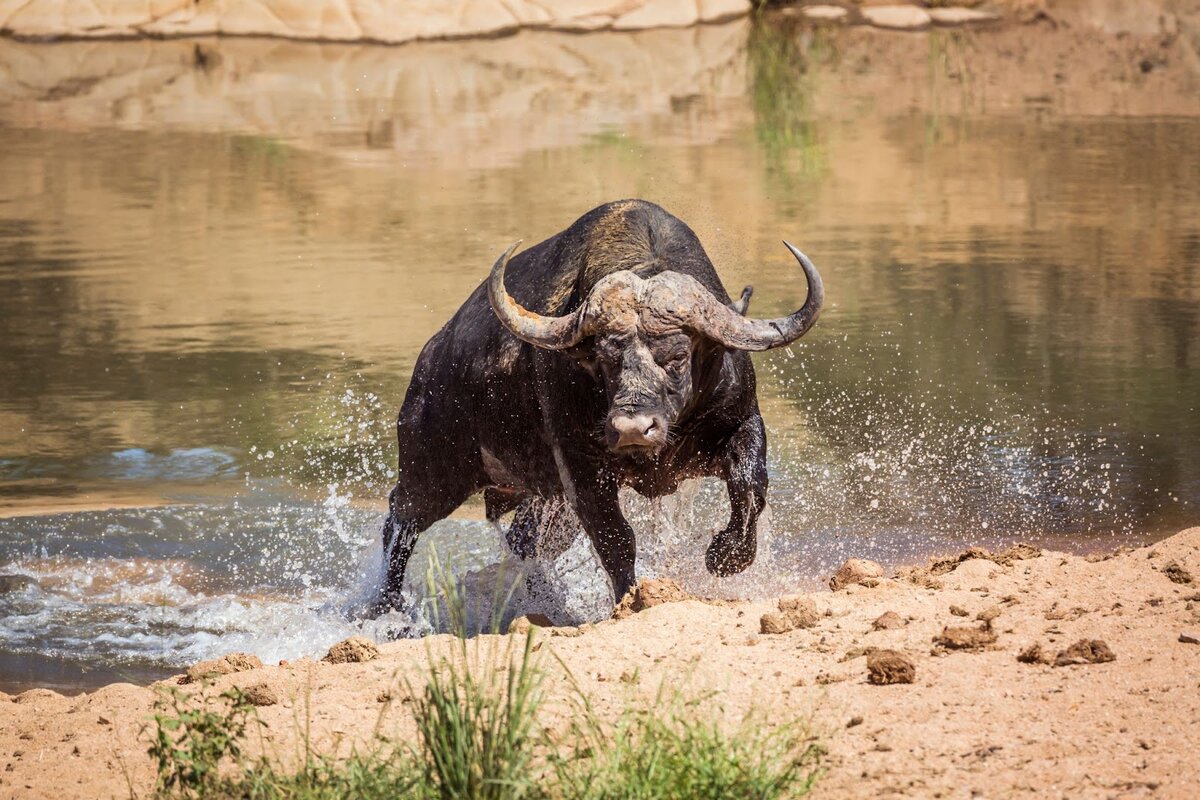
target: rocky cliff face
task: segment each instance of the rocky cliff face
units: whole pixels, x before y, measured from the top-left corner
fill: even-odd
[[[22,37],[104,38],[150,36],[253,35],[315,40],[399,43],[415,40],[496,35],[530,27],[564,30],[629,30],[683,26],[729,19],[749,13],[751,0],[92,0],[88,2],[65,0],[0,0],[0,32]]]

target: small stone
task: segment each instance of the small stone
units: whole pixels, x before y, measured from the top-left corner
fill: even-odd
[[[900,615],[893,611],[888,611],[883,614],[872,623],[873,630],[877,631],[882,630],[895,629],[905,626],[905,621]]]
[[[333,664],[366,662],[376,658],[381,654],[375,643],[361,636],[353,636],[332,646],[322,660]]]
[[[997,636],[989,627],[946,626],[941,634],[933,638],[935,644],[945,649],[964,650],[977,650],[996,642]]]
[[[815,602],[812,598],[804,596],[780,598],[777,605],[780,612],[788,621],[793,628],[803,629],[815,626],[820,618]]]
[[[995,21],[1000,18],[997,14],[983,10],[958,7],[926,8],[927,13],[935,24],[948,26],[978,24]]]
[[[867,656],[868,681],[873,685],[911,684],[915,679],[915,666],[911,660],[901,652],[893,650],[877,650]]]
[[[831,5],[813,5],[803,7],[801,10],[804,16],[814,21],[827,22],[839,21],[843,19],[848,15],[848,11],[843,7]]]
[[[265,683],[258,683],[242,689],[242,695],[245,700],[252,705],[258,707],[263,707],[277,704],[279,700],[277,693],[272,687]]]
[[[234,652],[217,659],[201,661],[189,668],[181,683],[194,683],[224,675],[260,668],[264,665],[258,657],[250,654]]]
[[[997,605],[993,605],[977,614],[976,619],[986,623],[990,623],[1001,615],[1001,608]]]
[[[860,725],[864,722],[864,717],[856,715],[851,718],[847,723],[846,728],[851,728],[856,727]]]
[[[1200,644],[1200,632],[1180,632],[1178,639],[1179,643],[1192,644]]]
[[[930,15],[924,9],[910,5],[888,5],[882,6],[863,7],[860,12],[865,20],[871,25],[881,28],[900,30],[920,30],[929,27],[932,21]]]
[[[829,584],[831,590],[837,591],[850,585],[863,583],[865,580],[883,577],[883,568],[876,562],[864,559],[851,558],[844,563],[830,579]]]
[[[771,612],[762,615],[760,622],[760,633],[765,634],[783,634],[793,629],[789,621],[781,614]]]
[[[554,628],[553,622],[543,614],[533,613],[515,618],[510,624],[508,631],[509,634],[522,635],[528,634],[532,627],[545,628]]]
[[[1104,663],[1114,661],[1116,656],[1103,640],[1080,640],[1068,648],[1058,653],[1054,661],[1056,667],[1075,665]]]
[[[965,609],[959,606],[955,605],[951,605],[949,608],[950,613],[955,616],[962,617],[968,616],[969,612]]]
[[[1163,574],[1176,584],[1189,584],[1193,582],[1193,577],[1189,571],[1182,565],[1175,561],[1172,561],[1162,568]]]
[[[1029,664],[1046,664],[1051,662],[1052,660],[1049,654],[1045,652],[1040,643],[1033,643],[1020,651],[1017,657],[1018,662]]]

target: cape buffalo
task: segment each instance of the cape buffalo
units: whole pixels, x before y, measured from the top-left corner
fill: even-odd
[[[729,524],[715,535],[706,552],[705,567],[719,577],[747,569],[756,556],[756,524],[768,491],[765,432],[757,401],[755,372],[748,353],[788,345],[811,329],[823,304],[823,284],[811,260],[785,242],[801,266],[808,286],[805,305],[789,316],[770,320],[745,317],[751,287],[732,303],[694,231],[660,207],[645,201],[629,200],[600,205],[563,231],[513,257],[519,241],[500,256],[487,279],[420,353],[398,420],[398,475],[383,532],[387,576],[381,605],[400,608],[404,570],[420,533],[482,489],[490,520],[516,510],[507,540],[521,558],[537,553],[530,536],[568,506],[588,536],[619,600],[635,585],[635,533],[619,509],[618,489],[625,485],[650,498],[672,493],[685,478],[714,475],[726,481],[731,508]]]

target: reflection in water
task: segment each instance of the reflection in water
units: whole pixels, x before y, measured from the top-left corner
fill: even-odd
[[[377,581],[379,514],[393,467],[393,418],[419,348],[480,281],[497,253],[515,237],[536,242],[602,201],[636,195],[661,203],[696,228],[729,287],[755,284],[755,310],[765,316],[796,308],[802,289],[780,237],[799,243],[822,267],[830,303],[818,328],[795,348],[758,357],[763,413],[771,430],[772,512],[758,563],[743,575],[720,583],[703,572],[702,550],[726,511],[720,485],[696,484],[658,504],[625,497],[640,532],[642,573],[672,573],[697,592],[753,595],[809,585],[850,553],[897,563],[940,548],[1026,537],[1082,548],[1175,528],[1195,519],[1200,493],[1200,167],[1196,118],[1127,118],[982,103],[977,88],[992,79],[963,67],[970,35],[905,38],[879,60],[917,59],[927,80],[886,81],[865,56],[864,34],[752,27],[743,22],[685,30],[577,37],[534,32],[496,41],[386,48],[247,41],[77,43],[49,46],[0,41],[0,65],[19,79],[0,84],[0,511],[46,510],[134,497],[168,507],[21,517],[0,521],[0,571],[36,576],[40,585],[0,597],[0,683],[49,668],[65,683],[151,673],[234,648],[274,658],[311,654],[362,625],[348,620]],[[584,542],[534,573],[503,558],[500,540],[471,508],[428,532],[416,558],[435,548],[483,603],[497,583],[516,583],[513,611],[542,608],[566,620],[602,614],[605,586]],[[367,623],[369,635],[423,630],[427,613]],[[1087,110],[1097,101],[1064,95],[1063,108]],[[99,670],[96,679],[70,673],[70,663]]]

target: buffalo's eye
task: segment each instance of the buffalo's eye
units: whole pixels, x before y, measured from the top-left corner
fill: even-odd
[[[597,357],[602,361],[609,363],[618,363],[621,359],[621,351],[619,347],[610,342],[601,342],[597,344],[595,351]]]
[[[673,356],[668,359],[663,366],[668,371],[674,373],[681,372],[687,365],[689,361],[689,356],[685,353],[681,353]]]

